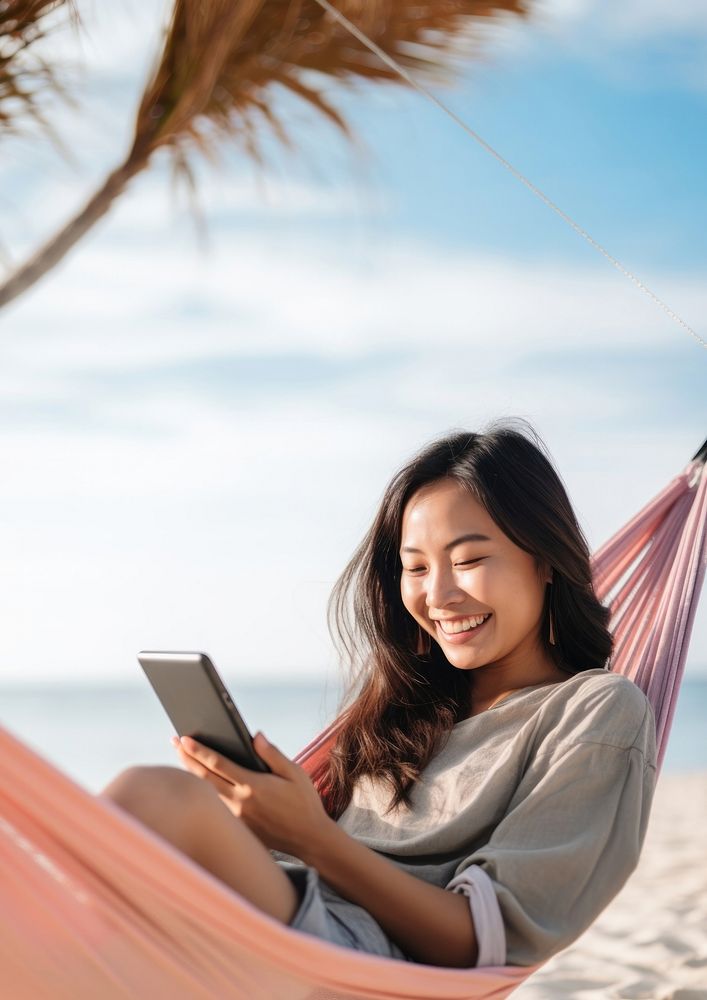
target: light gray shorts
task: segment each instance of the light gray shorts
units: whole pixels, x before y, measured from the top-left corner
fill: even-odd
[[[373,954],[408,961],[412,961],[388,936],[367,910],[341,896],[319,876],[317,869],[311,866],[278,860],[279,864],[294,884],[301,901],[289,925],[294,928],[339,945]]]

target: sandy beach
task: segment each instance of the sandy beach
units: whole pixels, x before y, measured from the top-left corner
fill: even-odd
[[[659,778],[640,864],[615,899],[575,944],[553,958],[512,995],[515,1000],[662,1000],[707,1000],[707,770],[681,773],[663,773]]]

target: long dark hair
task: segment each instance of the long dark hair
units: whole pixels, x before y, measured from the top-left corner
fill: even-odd
[[[538,433],[522,418],[492,421],[481,433],[456,431],[429,443],[397,472],[386,489],[374,521],[332,590],[327,607],[328,630],[350,674],[337,716],[344,719],[328,757],[311,775],[329,815],[337,819],[349,804],[356,779],[365,775],[386,780],[393,791],[389,811],[403,802],[410,807],[409,791],[451,727],[470,713],[470,674],[451,665],[435,641],[427,654],[417,652],[420,629],[401,601],[400,538],[403,512],[408,500],[420,487],[442,479],[457,481],[484,507],[498,526],[516,545],[553,567],[553,583],[547,588],[540,636],[553,663],[569,674],[606,665],[614,644],[608,628],[610,613],[595,595],[591,576],[589,547],[575,516],[565,488]],[[555,645],[548,642],[550,608],[553,616]]]

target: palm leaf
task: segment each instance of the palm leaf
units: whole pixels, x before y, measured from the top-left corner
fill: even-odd
[[[60,260],[91,226],[108,211],[112,202],[135,175],[144,169],[157,149],[171,150],[176,169],[188,169],[189,157],[196,151],[213,155],[224,140],[241,142],[247,154],[262,163],[258,137],[261,123],[267,123],[279,140],[293,149],[297,142],[290,136],[277,104],[278,86],[299,97],[351,140],[355,139],[341,113],[331,103],[323,87],[332,81],[349,86],[359,82],[408,84],[315,0],[176,0],[160,56],[144,92],[136,116],[133,141],[128,156],[74,218],[27,263],[0,286],[0,307],[27,289]],[[453,80],[477,44],[473,29],[479,20],[503,13],[526,16],[530,0],[344,0],[338,0],[337,9],[376,44],[422,82],[448,82]]]
[[[144,94],[136,119],[135,149],[169,146],[211,146],[215,139],[254,136],[259,115],[265,118],[281,141],[287,142],[287,131],[274,105],[278,85],[299,96],[351,139],[350,129],[313,79],[351,84],[360,80],[408,85],[315,0],[211,0],[207,10],[190,0],[177,0],[160,63]],[[338,0],[337,9],[402,66],[427,83],[449,83],[454,77],[453,59],[460,63],[476,43],[471,28],[474,22],[503,12],[526,15],[530,0],[498,0],[494,4],[475,0],[446,0],[424,3],[419,0]]]
[[[79,20],[72,0],[0,0],[0,134],[17,133],[23,131],[27,122],[39,124],[58,141],[49,122],[45,117],[42,109],[45,98],[49,93],[67,98],[64,85],[52,66],[36,52],[37,45],[59,22],[52,16],[61,8],[66,8],[74,21]]]

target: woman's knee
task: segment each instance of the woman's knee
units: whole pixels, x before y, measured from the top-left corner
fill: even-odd
[[[101,795],[110,798],[122,807],[136,814],[154,815],[162,811],[169,811],[173,808],[183,812],[194,808],[197,802],[217,793],[202,779],[191,773],[177,767],[165,765],[133,765],[122,771],[102,790]]]
[[[153,765],[136,765],[123,770],[100,794],[108,798],[144,825],[193,858],[199,851],[206,818],[213,807],[213,799],[218,800],[218,793],[206,781],[189,772],[176,767]]]

